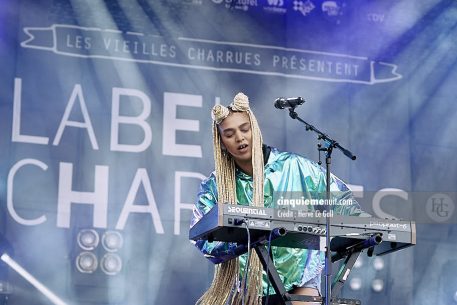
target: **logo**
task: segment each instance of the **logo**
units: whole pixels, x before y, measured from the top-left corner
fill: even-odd
[[[408,224],[404,223],[392,223],[377,221],[370,221],[369,227],[377,227],[381,229],[392,230],[397,230],[410,231],[410,227]]]
[[[191,6],[199,6],[203,5],[203,0],[169,0],[170,5],[175,8],[180,7],[184,5]]]
[[[246,214],[250,215],[254,215],[267,216],[266,211],[263,209],[257,208],[252,208],[236,206],[229,206],[228,209],[228,213]]]
[[[258,0],[212,0],[213,3],[217,4],[221,4],[225,2],[225,7],[229,9],[237,9],[247,11],[251,7],[257,7],[258,5]]]
[[[323,13],[323,15],[327,20],[340,25],[342,16],[344,15],[343,12],[346,7],[346,2],[342,1],[338,0],[340,1],[324,1],[321,6],[321,9]]]
[[[250,227],[254,227],[267,229],[270,228],[270,221],[254,220],[248,220],[249,226]]]
[[[335,1],[324,1],[322,4],[322,11],[328,15],[329,16],[336,16],[340,15],[341,8],[340,7]]]
[[[379,24],[384,23],[385,19],[385,14],[383,13],[368,13],[367,16],[368,21],[372,22],[373,23],[377,23]]]
[[[268,0],[267,3],[268,1],[268,5],[273,6],[282,6],[284,5],[284,1],[282,0]]]
[[[455,205],[451,197],[445,194],[438,193],[429,197],[426,204],[426,211],[429,217],[433,220],[437,222],[444,222],[450,219],[454,212]]]
[[[310,0],[304,1],[300,1],[294,0],[293,5],[294,12],[295,11],[301,12],[304,16],[307,16],[315,7],[315,6]]]
[[[283,14],[287,12],[287,10],[284,6],[284,0],[269,0],[267,1],[267,5],[265,5],[263,9],[268,12],[275,13],[281,13]]]

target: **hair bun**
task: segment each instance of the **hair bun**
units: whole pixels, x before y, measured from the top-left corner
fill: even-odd
[[[214,122],[217,124],[221,123],[229,114],[230,113],[228,108],[222,105],[218,104],[213,107],[211,112],[211,116]]]
[[[240,92],[234,98],[233,103],[229,106],[235,111],[245,111],[249,110],[249,99],[244,93]]]

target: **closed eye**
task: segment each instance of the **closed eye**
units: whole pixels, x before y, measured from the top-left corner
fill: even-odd
[[[233,136],[234,135],[234,131],[230,131],[232,130],[228,131],[224,131],[223,134],[225,137],[229,138]]]
[[[246,132],[250,131],[251,127],[249,122],[243,124],[239,127],[242,132]]]

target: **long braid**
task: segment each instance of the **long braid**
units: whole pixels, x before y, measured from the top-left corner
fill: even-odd
[[[263,140],[258,123],[253,113],[249,109],[247,112],[249,116],[251,122],[252,134],[253,134],[252,141],[252,147],[253,145],[252,154],[253,178],[254,189],[253,200],[253,205],[263,207],[264,205],[264,191],[263,187],[264,181],[264,161],[262,149]]]
[[[218,194],[218,204],[236,204],[235,163],[229,153],[222,150],[220,137],[217,125],[229,115],[229,109],[219,105],[215,112],[213,108],[213,138],[216,179]],[[235,258],[216,266],[212,284],[202,297],[198,300],[196,304],[207,305],[222,305],[226,304],[235,305],[241,304],[242,296],[244,292],[238,293],[231,299],[231,293],[239,279],[240,275],[240,267],[239,258]],[[252,139],[253,194],[253,198],[250,204],[256,206],[264,206],[264,163],[262,149],[262,137],[258,123],[254,115],[250,110],[247,98],[244,94],[240,93],[235,96],[234,102],[231,106],[233,111],[247,111],[251,125]],[[248,275],[247,305],[260,305],[262,297],[262,276],[263,268],[255,251],[250,257],[249,265],[250,267]],[[246,104],[240,105],[239,101]],[[243,282],[240,287],[245,287]]]

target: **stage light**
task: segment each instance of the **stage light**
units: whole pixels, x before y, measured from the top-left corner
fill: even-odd
[[[91,229],[83,229],[78,233],[77,238],[78,245],[83,249],[86,250],[91,250],[95,249],[98,245],[99,241],[99,236],[97,232],[95,230]]]
[[[97,269],[98,263],[97,257],[92,253],[90,252],[81,252],[76,258],[76,266],[78,270],[79,271],[83,273],[92,273]]]
[[[356,291],[360,290],[362,286],[362,282],[361,278],[358,277],[354,277],[354,278],[350,280],[349,285],[352,290]]]
[[[74,234],[74,242],[76,235],[78,243],[73,242],[73,247],[71,253],[73,262],[77,262],[71,265],[71,280],[69,289],[73,292],[75,304],[125,304],[126,291],[127,283],[121,254],[124,241],[123,235],[113,230],[104,230],[88,228],[75,228],[75,233],[80,232],[80,234]],[[87,251],[82,250],[80,244],[81,236],[87,236],[88,243],[86,246],[90,245],[93,250]],[[97,240],[97,235],[100,241],[92,243]]]
[[[55,305],[68,305],[51,291],[34,277],[15,261],[7,254],[3,253],[0,258],[3,261],[20,275],[32,285],[37,289],[45,296]]]
[[[12,288],[10,284],[8,282],[4,281],[0,281],[0,295],[7,295],[11,294],[12,290]]]
[[[371,288],[376,292],[381,292],[384,288],[384,281],[381,279],[375,279],[372,281]]]
[[[118,273],[122,268],[122,261],[118,254],[112,253],[107,253],[102,257],[101,264],[101,268],[104,273],[108,275],[114,275]]]
[[[373,261],[373,266],[375,270],[379,271],[383,269],[384,267],[384,260],[380,257],[375,257]]]
[[[102,239],[102,244],[106,251],[111,252],[115,252],[122,248],[123,243],[123,239],[121,234],[119,232],[115,231],[107,231],[103,234]]]

